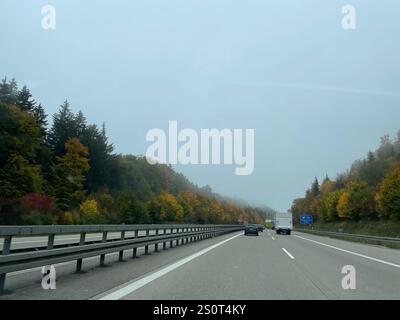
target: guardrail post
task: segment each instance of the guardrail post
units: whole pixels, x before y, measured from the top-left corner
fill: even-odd
[[[118,261],[121,262],[125,261],[123,259],[123,255],[124,251],[122,250],[120,251],[119,252],[119,257]],[[121,231],[121,240],[125,240],[125,231]]]
[[[148,252],[148,245],[146,245],[145,248],[145,255],[146,255],[150,254]],[[149,229],[147,229],[146,232],[146,237],[150,236],[149,235]]]
[[[78,259],[77,262],[76,267],[76,271],[77,273],[81,272],[82,268],[82,265],[83,259]],[[84,232],[82,232],[80,236],[80,240],[79,245],[81,246],[85,245],[85,239],[86,233]]]
[[[183,237],[182,240],[182,244],[186,244],[188,243],[188,239],[187,235],[188,231],[188,228],[183,228],[183,232],[185,235],[184,239]]]
[[[6,274],[0,274],[0,295],[4,293],[4,288],[5,284]]]
[[[185,240],[185,239],[181,237],[180,239],[181,243],[181,245],[183,245]],[[181,231],[182,234],[185,233],[185,228],[182,228]]]
[[[185,238],[186,237],[181,237],[181,245],[184,245],[185,239]],[[182,235],[184,236],[185,234],[185,228],[182,228],[181,231]]]
[[[167,248],[167,244],[164,240],[163,245],[163,250],[166,250]],[[164,229],[164,235],[168,234],[167,233],[167,229]]]
[[[174,247],[173,246],[173,240],[170,240],[170,248]],[[170,233],[172,236],[173,232],[173,228],[171,228]]]
[[[133,248],[133,254],[132,258],[136,258],[137,256],[137,248],[135,248],[137,247]],[[135,230],[134,234],[134,238],[137,238],[138,236],[138,232],[140,231],[136,230]]]
[[[156,243],[155,246],[154,251],[157,252],[158,252],[158,243]],[[159,234],[159,229],[156,229],[156,236],[160,235]]]
[[[11,235],[8,235],[4,237],[4,241],[3,246],[2,255],[8,255],[10,252],[12,237]],[[4,293],[4,289],[6,277],[6,276],[5,272],[4,274],[0,274],[0,294],[2,294]]]
[[[50,234],[48,237],[48,241],[47,250],[50,250],[54,248],[54,244],[55,234]]]
[[[101,267],[105,266],[105,254],[101,254],[100,259],[100,265]],[[107,231],[105,231],[103,232],[102,241],[103,243],[107,242]]]
[[[176,242],[176,246],[179,246],[179,239],[177,239]],[[180,228],[177,228],[177,234],[178,236],[180,232]]]

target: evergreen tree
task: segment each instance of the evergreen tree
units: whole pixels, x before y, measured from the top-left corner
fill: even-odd
[[[32,99],[32,95],[29,89],[25,85],[18,93],[16,97],[16,106],[22,111],[27,112],[32,115],[35,119],[39,127],[43,137],[44,141],[46,137],[47,123],[47,116],[42,106]]]
[[[76,129],[76,136],[80,138],[81,138],[84,136],[87,129],[87,121],[82,111],[79,111],[74,117],[74,124],[73,124]]]
[[[44,110],[44,109],[41,104],[37,104],[39,105],[36,105],[33,111],[33,115],[39,127],[43,137],[44,137],[44,140],[47,140],[47,127],[48,123],[47,119],[47,115]]]
[[[320,188],[319,183],[317,178],[315,176],[315,179],[311,186],[310,192],[312,197],[317,197],[320,193]]]
[[[88,173],[85,185],[89,191],[94,192],[103,187],[108,186],[109,182],[112,178],[111,176],[112,172],[113,146],[108,143],[108,139],[105,132],[105,129],[99,130],[96,125],[90,125],[83,130],[80,138],[83,144],[89,149],[90,157],[90,165],[91,169]]]
[[[77,133],[77,129],[75,123],[75,117],[73,113],[70,108],[68,101],[66,100],[62,106],[61,104],[60,110],[53,117],[53,124],[50,130],[48,137],[48,141],[51,148],[55,156],[60,156],[64,154],[64,150],[65,144],[69,139],[78,137]]]
[[[17,83],[16,83],[15,79],[10,80],[12,81],[7,81],[7,78],[4,78],[0,83],[0,103],[2,103],[10,105],[14,105],[16,102],[18,91]]]
[[[32,100],[32,95],[29,89],[25,86],[18,92],[18,93],[16,97],[16,102],[15,104],[23,111],[33,114],[34,110],[36,106],[37,105],[35,100],[33,98]]]

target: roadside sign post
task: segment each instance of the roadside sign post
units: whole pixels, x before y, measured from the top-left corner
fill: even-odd
[[[300,224],[306,226],[306,225],[310,225],[313,230],[313,216],[309,214],[302,214],[304,215],[300,215]]]

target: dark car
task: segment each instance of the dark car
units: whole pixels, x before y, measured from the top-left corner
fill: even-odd
[[[259,229],[257,225],[247,225],[245,228],[244,236],[245,235],[251,235],[249,234],[257,235],[258,237],[259,233]]]

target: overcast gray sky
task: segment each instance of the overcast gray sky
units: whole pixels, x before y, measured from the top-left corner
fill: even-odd
[[[394,135],[400,127],[400,2],[396,0],[377,1],[373,0],[324,1],[318,0],[112,0],[19,0],[0,0],[0,76],[15,77],[20,85],[26,84],[51,115],[67,97],[75,111],[82,109],[89,121],[100,124],[105,121],[110,139],[121,153],[144,154],[148,145],[145,138],[148,129],[159,127],[167,130],[168,120],[177,120],[181,128],[255,128],[255,170],[253,175],[242,177],[234,176],[234,166],[181,166],[175,167],[199,185],[210,184],[214,191],[225,195],[238,197],[257,205],[266,204],[280,210],[288,210],[293,199],[302,195],[315,176],[322,178],[326,173],[333,176],[349,167],[352,162],[378,146],[380,136],[386,133]],[[357,30],[341,29],[342,7],[348,3],[357,8]],[[41,7],[49,3],[56,8],[57,26],[55,31],[43,31]]]

